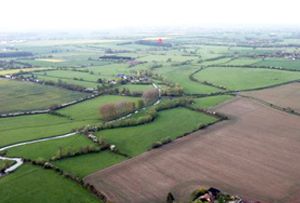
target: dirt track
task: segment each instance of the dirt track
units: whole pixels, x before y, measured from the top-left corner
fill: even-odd
[[[151,151],[120,164],[87,176],[84,180],[94,185],[96,189],[104,193],[114,202],[165,202],[166,195],[171,190],[197,182],[216,187],[233,194],[238,194],[249,199],[262,200],[266,202],[290,202],[295,203],[299,202],[300,184],[300,117],[285,113],[244,98],[239,98],[218,107],[217,111],[231,115],[231,120],[219,123],[204,130],[199,131],[156,150]]]
[[[260,99],[278,106],[285,108],[289,107],[300,113],[300,82],[296,82],[298,83],[292,83],[287,85],[279,86],[274,88],[264,89],[265,90],[246,92],[242,93],[243,95],[250,96]]]

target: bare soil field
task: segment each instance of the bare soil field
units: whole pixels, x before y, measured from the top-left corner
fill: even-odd
[[[238,98],[219,106],[215,109],[230,116],[230,120],[218,123],[204,130],[198,131],[161,148],[147,152],[135,158],[85,177],[84,181],[94,185],[96,189],[102,192],[113,202],[148,202],[165,202],[167,193],[171,191],[183,191],[193,189],[197,184],[215,187],[232,194],[236,194],[248,199],[271,203],[285,203],[290,202],[295,203],[299,202],[300,184],[300,117],[283,112],[245,98]]]
[[[254,97],[259,99],[284,108],[288,108],[288,107],[300,113],[300,82],[295,82],[297,83],[293,83],[276,87],[275,88],[271,88],[258,91],[245,92],[241,94],[244,95]]]

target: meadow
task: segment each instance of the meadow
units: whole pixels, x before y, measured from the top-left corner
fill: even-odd
[[[300,60],[285,59],[279,58],[266,58],[266,59],[261,61],[256,65],[267,66],[271,66],[280,68],[280,67],[285,69],[300,70]]]
[[[27,202],[38,203],[42,201],[46,203],[61,202],[61,203],[74,202],[100,202],[97,198],[79,185],[57,174],[53,171],[49,170],[45,170],[39,167],[25,164],[19,170],[12,174],[8,176],[2,177],[0,183],[1,191],[0,189],[1,202]]]
[[[92,122],[82,121],[73,121],[67,118],[46,114],[39,114],[41,115],[19,116],[17,117],[1,118],[0,133],[0,146],[3,146],[20,142],[30,140],[47,137],[64,134],[72,131]]]
[[[121,162],[127,159],[123,156],[108,151],[104,151],[102,152],[89,154],[75,157],[61,160],[57,161],[54,162],[55,165],[60,168],[82,178],[92,173],[105,168],[109,167],[113,165]]]
[[[233,96],[227,95],[220,95],[218,96],[210,96],[201,98],[197,98],[193,99],[193,103],[192,106],[196,108],[200,108],[205,109],[211,108],[223,103],[233,98]]]
[[[23,111],[46,109],[52,106],[61,104],[69,102],[87,96],[87,94],[78,92],[71,91],[55,87],[40,85],[28,82],[23,82],[12,80],[0,79],[0,113],[5,113]]]
[[[167,138],[174,139],[179,136],[196,129],[201,125],[213,122],[215,121],[215,118],[208,116],[204,114],[193,111],[183,108],[177,108],[175,109],[167,110],[160,112],[158,118],[151,123],[139,126],[133,127],[120,128],[100,131],[97,134],[98,137],[103,139],[110,143],[115,145],[123,153],[125,153],[131,156],[135,156],[150,149],[152,144],[156,142]]]
[[[112,95],[104,95],[106,96],[101,96],[97,97],[94,99],[83,102],[57,111],[57,112],[66,116],[67,116],[73,120],[78,121],[93,121],[98,122],[96,121],[101,121],[100,108],[103,105],[109,103],[116,103],[122,101],[128,101],[137,102],[137,101],[142,98],[136,97],[131,97]]]
[[[214,84],[223,86],[231,90],[243,90],[259,88],[283,83],[294,80],[300,80],[300,73],[296,72],[283,71],[277,70],[268,69],[246,68],[235,68],[211,67],[199,72],[194,76],[201,81],[206,81],[210,82]]]
[[[83,135],[76,135],[69,137],[55,140],[45,141],[47,142],[33,143],[35,144],[21,146],[9,149],[6,155],[9,157],[21,157],[30,159],[35,160],[48,160],[57,155],[64,152],[71,151],[77,151],[84,147],[91,146],[96,146],[96,145]]]
[[[94,99],[79,103],[57,111],[57,112],[65,116],[61,116],[46,114],[23,116],[4,118],[1,119],[0,134],[0,146],[2,146],[28,140],[47,137],[51,136],[64,134],[89,124],[93,124],[101,122],[101,116],[99,112],[100,106],[107,103],[114,103],[120,101],[136,101],[140,98],[134,97],[115,96],[111,95],[112,96],[101,96]]]

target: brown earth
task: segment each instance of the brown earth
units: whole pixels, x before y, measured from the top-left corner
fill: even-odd
[[[96,189],[102,192],[112,201],[125,203],[132,202],[165,202],[167,193],[171,191],[184,191],[193,189],[196,184],[216,187],[231,194],[236,194],[248,199],[274,203],[299,202],[300,184],[300,117],[277,110],[245,98],[237,98],[230,102],[220,106],[215,110],[230,115],[230,120],[216,124],[204,130],[199,131],[156,150],[151,151],[117,165],[87,176],[84,181],[94,185]]]
[[[293,83],[276,87],[274,88],[270,88],[258,91],[245,92],[241,94],[244,95],[254,97],[265,101],[284,108],[288,108],[288,107],[300,113],[300,82],[295,82],[297,83]]]

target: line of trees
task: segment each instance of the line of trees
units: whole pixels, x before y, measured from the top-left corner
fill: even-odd
[[[106,104],[100,107],[100,114],[103,120],[106,121],[110,121],[126,115],[136,110],[136,105],[134,102],[123,101],[113,104]]]

